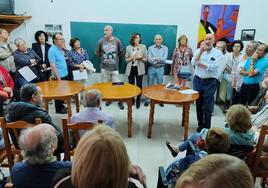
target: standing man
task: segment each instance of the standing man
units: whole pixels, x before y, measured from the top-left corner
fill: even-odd
[[[219,66],[223,59],[223,55],[221,51],[213,47],[215,39],[213,34],[207,34],[204,40],[205,45],[200,48],[196,51],[192,60],[192,65],[195,66],[195,70],[193,82],[193,89],[199,92],[199,97],[196,101],[196,110],[197,114],[198,126],[197,131],[200,132],[204,128],[210,128],[211,124],[211,115],[213,111],[214,103],[214,94],[216,90],[217,86],[217,80],[218,76]]]
[[[161,35],[160,34],[156,34],[158,35],[155,35],[154,40],[155,44],[149,47],[148,50],[148,61],[149,65],[147,77],[148,81],[148,86],[153,85],[154,83],[155,77],[157,81],[157,84],[161,84],[163,83],[164,71],[164,63],[167,59],[168,53],[168,49],[166,46],[162,45],[163,40]],[[149,105],[149,99],[146,99],[144,105],[147,106]],[[160,104],[160,106],[163,106],[163,104]]]
[[[68,73],[66,61],[64,55],[64,50],[63,52],[64,44],[64,40],[61,33],[55,33],[52,38],[54,43],[50,48],[48,52],[48,56],[50,64],[50,66],[52,70],[53,78],[56,80],[67,80],[68,78]],[[55,100],[55,105],[56,113],[65,114],[67,113],[67,109],[66,108],[63,104],[63,101],[59,100]]]
[[[97,56],[101,57],[101,66],[100,64],[101,72],[101,78],[102,82],[119,82],[119,57],[123,55],[123,49],[121,41],[117,38],[112,35],[113,30],[112,26],[108,25],[107,24],[104,28],[104,37],[100,39],[97,45],[95,53]],[[118,105],[121,110],[125,109],[122,103],[122,102],[118,102]],[[106,106],[108,106],[112,103],[108,101],[107,103],[106,101]]]

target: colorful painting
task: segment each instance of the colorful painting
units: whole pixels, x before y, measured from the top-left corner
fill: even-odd
[[[215,40],[217,41],[221,40],[226,42],[227,44],[232,42],[234,40],[235,32],[237,21],[239,10],[239,5],[202,5],[201,14],[200,25],[199,29],[198,44],[204,39],[206,34],[211,33],[215,35]]]

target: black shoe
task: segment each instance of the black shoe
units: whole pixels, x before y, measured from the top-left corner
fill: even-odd
[[[200,133],[203,128],[204,127],[197,127],[196,131],[199,133]]]
[[[106,106],[110,106],[111,104],[110,100],[109,102],[108,100],[105,104]]]
[[[173,157],[176,157],[178,153],[176,151],[175,152],[171,146],[169,141],[166,141],[166,145],[167,147],[170,151]]]
[[[67,109],[66,108],[62,108],[58,110],[56,110],[56,113],[61,114],[67,114]]]
[[[164,104],[159,104],[160,107],[164,107]]]
[[[145,107],[149,106],[149,102],[147,101],[145,101],[144,104]]]
[[[118,102],[118,105],[121,110],[125,109],[124,108],[124,106],[122,102]]]
[[[136,109],[139,109],[140,107],[140,103],[136,103]]]

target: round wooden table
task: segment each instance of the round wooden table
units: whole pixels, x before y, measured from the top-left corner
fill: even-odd
[[[182,125],[184,128],[184,139],[188,139],[189,120],[189,116],[190,104],[194,102],[197,98],[198,99],[199,95],[198,93],[192,94],[183,94],[179,92],[176,90],[167,89],[166,90],[165,85],[152,85],[154,86],[150,86],[143,88],[142,92],[144,96],[150,98],[150,110],[149,121],[147,137],[151,139],[152,133],[152,129],[154,117],[154,112],[155,104],[169,104],[182,105],[183,107],[182,121]],[[185,87],[180,89],[181,90],[190,89]]]
[[[111,101],[118,101],[127,102],[128,110],[128,137],[130,138],[132,135],[132,98],[138,96],[141,92],[140,88],[134,85],[128,83],[124,83],[124,85],[112,85],[112,82],[107,82],[105,83],[100,83],[92,84],[94,85],[88,87],[87,89],[95,89],[99,90],[102,96],[102,100]]]
[[[49,80],[51,81],[46,81],[37,83],[37,87],[38,85],[41,89],[41,92],[43,96],[46,111],[48,112],[48,102],[53,99],[56,100],[66,100],[68,112],[68,115],[69,119],[72,115],[71,104],[71,96],[75,96],[76,107],[76,111],[79,112],[79,100],[78,95],[84,88],[84,86],[79,83],[74,81],[56,80]]]

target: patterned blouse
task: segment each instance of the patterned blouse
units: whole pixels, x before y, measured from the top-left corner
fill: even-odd
[[[80,64],[84,61],[89,60],[89,58],[87,52],[83,49],[81,47],[81,53],[78,53],[75,49],[71,49],[68,53],[68,55],[71,61],[69,65],[72,67],[76,66],[74,65],[78,65]]]
[[[179,48],[178,46],[176,49],[175,47],[172,58],[173,64],[173,73],[177,74],[177,70],[181,68],[182,65],[185,66],[190,64],[191,62],[192,56],[193,58],[193,53],[191,48],[187,47],[184,50],[184,51]]]

